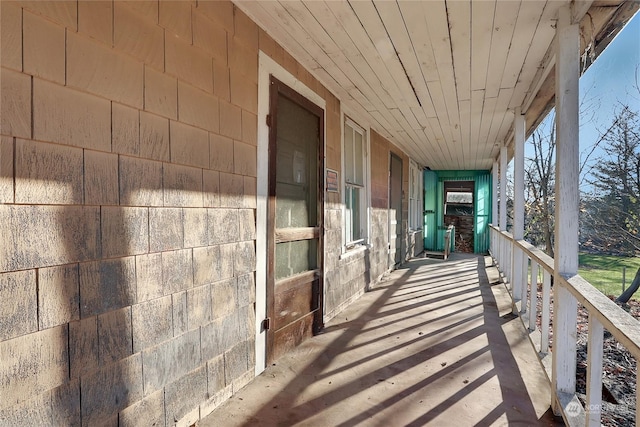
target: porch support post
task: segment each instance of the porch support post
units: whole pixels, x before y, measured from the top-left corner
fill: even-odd
[[[498,226],[498,191],[499,169],[499,165],[498,161],[494,161],[492,169],[492,215],[491,222],[493,226]],[[498,239],[495,235],[495,233],[492,233],[492,237],[490,242],[492,254],[494,258],[498,257],[496,250],[498,246]]]
[[[499,219],[499,231],[507,231],[507,195],[506,191],[507,183],[507,149],[506,145],[502,145],[500,152],[500,184]],[[509,283],[511,278],[507,277],[510,275],[508,257],[510,261],[511,255],[509,249],[511,245],[506,239],[501,238],[500,251],[500,269],[504,274]]]
[[[506,200],[507,196],[506,192],[507,180],[507,169],[508,165],[507,158],[507,147],[503,145],[500,151],[500,190],[499,213],[499,228],[502,232],[507,230],[507,207]]]
[[[525,116],[521,114],[519,106],[515,111],[514,132],[514,201],[513,236],[515,242],[524,238],[524,153],[525,131]],[[527,287],[526,278],[526,271],[523,267],[524,261],[524,254],[514,242],[514,247],[512,253],[512,275],[514,306],[514,313],[516,313],[515,302],[522,301],[521,310],[524,312],[526,308],[526,291]]]
[[[574,395],[576,382],[576,331],[577,301],[560,281],[561,277],[570,277],[577,274],[578,266],[579,169],[579,30],[579,25],[571,20],[572,14],[571,5],[566,5],[559,9],[556,37],[556,87],[555,91],[556,109],[556,132],[557,138],[555,171],[556,175],[555,234],[554,289],[554,348],[552,354],[552,385],[555,396],[552,402],[555,413],[559,413],[561,403],[559,399],[566,402],[566,397]]]

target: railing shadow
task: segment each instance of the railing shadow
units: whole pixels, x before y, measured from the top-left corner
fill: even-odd
[[[326,425],[349,427],[360,425],[425,425],[431,423],[469,425],[507,424],[512,425],[553,424],[542,418],[545,410],[531,400],[528,389],[538,387],[539,383],[527,384],[516,356],[510,349],[526,341],[526,333],[511,316],[501,317],[501,313],[510,311],[505,290],[494,290],[489,283],[482,257],[454,255],[452,265],[432,263],[428,260],[413,260],[395,274],[395,280],[376,287],[378,292],[370,293],[338,316],[345,322],[332,321],[325,333],[300,346],[299,353],[275,362],[277,366],[269,367],[248,389],[255,386],[259,395],[240,393],[234,410],[244,413],[235,425],[313,425],[321,420]],[[395,303],[395,296],[402,293],[409,282],[413,289],[417,275],[423,277],[423,290],[436,289],[436,296],[426,292],[414,301],[406,301],[404,306]],[[457,283],[455,275],[447,275],[447,268],[459,269],[461,275],[466,276],[471,265],[476,273],[476,287],[462,291],[454,286],[445,288],[442,280]],[[548,401],[548,388],[541,391]],[[220,410],[234,405],[233,399]]]

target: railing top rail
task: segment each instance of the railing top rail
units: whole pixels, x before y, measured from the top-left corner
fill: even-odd
[[[530,258],[534,260],[547,271],[552,274],[554,273],[554,259],[547,254],[543,251],[537,248],[528,242],[524,240],[520,240],[515,242],[528,254]]]
[[[505,230],[501,230],[496,226],[492,225],[489,225],[495,232],[499,233],[512,240],[513,240],[513,237],[511,233]]]
[[[561,276],[556,285],[565,286],[580,303],[603,324],[604,328],[608,330],[619,342],[627,348],[636,359],[640,359],[640,325],[637,320],[579,275],[575,275],[567,278]],[[515,241],[510,233],[500,230],[491,224],[492,229],[515,243],[549,273],[554,274],[554,259],[524,240]]]
[[[610,332],[636,359],[640,359],[640,325],[637,320],[579,275],[575,275],[568,278],[560,277],[560,284],[565,286],[583,306],[601,322],[606,330]]]
[[[545,253],[528,242],[524,240],[514,240],[513,235],[507,231],[503,231],[499,230],[496,226],[490,225],[491,228],[502,235],[506,238],[516,243],[521,249],[527,253],[529,257],[536,261],[540,266],[551,274],[555,273],[554,272],[554,259]]]

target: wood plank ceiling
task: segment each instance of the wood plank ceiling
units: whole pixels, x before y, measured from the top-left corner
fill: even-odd
[[[548,108],[549,102],[531,102],[546,79],[553,78],[553,48],[557,12],[567,1],[496,1],[442,0],[420,1],[358,0],[341,1],[299,0],[265,1],[236,1],[237,6],[253,19],[359,116],[421,164],[435,170],[470,169],[490,169],[502,144],[510,141],[515,108],[533,104],[537,110],[531,120],[536,121]],[[605,16],[612,17],[620,1],[583,2],[573,9],[581,15],[597,6]],[[612,18],[601,19],[600,27],[605,28]],[[591,29],[591,41],[600,29]]]

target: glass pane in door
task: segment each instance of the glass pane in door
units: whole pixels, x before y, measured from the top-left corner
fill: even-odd
[[[282,95],[278,100],[277,111],[277,138],[276,201],[275,224],[277,229],[318,227],[318,185],[319,121],[318,117]],[[318,265],[318,239],[309,239],[276,244],[275,268],[276,280],[306,271],[316,269]]]
[[[318,239],[311,240],[304,240],[289,242],[285,242],[276,244],[276,267],[275,278],[277,280],[310,270],[318,268],[317,258]]]
[[[285,97],[279,97],[278,103],[277,134],[276,205],[276,228],[297,227],[313,227],[318,225],[317,201],[318,189],[318,138],[319,118]]]

